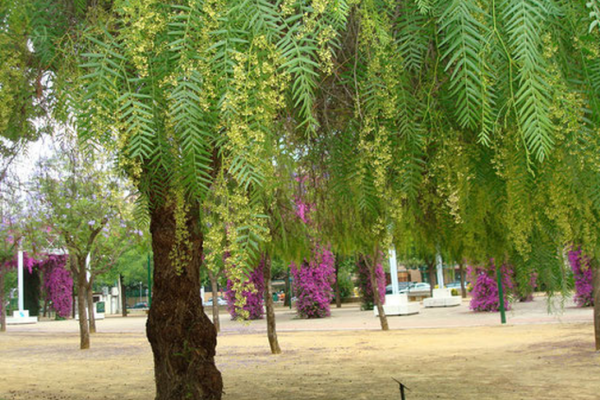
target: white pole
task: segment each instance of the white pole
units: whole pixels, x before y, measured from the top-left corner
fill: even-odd
[[[90,253],[88,253],[86,257],[86,278],[88,281],[89,282],[91,276],[90,263]]]
[[[445,287],[444,283],[443,270],[443,266],[441,254],[438,252],[436,258],[437,256],[437,275],[438,285],[441,290]]]
[[[118,301],[117,312],[121,313],[123,312],[122,307],[122,296],[124,295],[123,290],[124,292],[124,287],[123,283],[121,279],[121,275],[119,275],[118,284]]]
[[[399,291],[398,278],[398,273],[396,255],[395,247],[392,246],[389,251],[390,274],[392,287],[392,294],[397,295]]]
[[[18,251],[18,307],[20,312],[24,311],[24,272],[23,252],[20,248]]]

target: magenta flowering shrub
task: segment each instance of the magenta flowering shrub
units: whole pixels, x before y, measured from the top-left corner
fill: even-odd
[[[592,281],[593,283],[592,270],[589,264],[589,259],[587,256],[583,255],[581,249],[569,251],[568,256],[569,262],[574,273],[575,287],[576,291],[574,296],[574,300],[578,307],[584,307],[593,306],[593,288]]]
[[[363,257],[359,256],[357,263],[358,286],[362,294],[362,301],[361,308],[364,310],[372,310],[374,306],[374,296],[369,269],[365,262]],[[375,272],[378,288],[379,296],[382,304],[385,303],[386,282],[385,275],[382,265],[379,262],[376,266]]]
[[[311,213],[311,208],[310,204],[304,202],[300,197],[296,197],[295,200],[295,214],[304,224],[308,224],[311,222],[309,217],[310,211]]]
[[[56,311],[57,316],[64,318],[68,317],[71,312],[72,302],[73,280],[69,271],[65,267],[68,256],[62,255],[50,255],[46,260],[39,262],[38,266],[43,273],[43,287],[46,293],[46,297],[50,302],[51,307]]]
[[[264,263],[264,259],[261,259],[259,264],[248,276],[247,284],[252,284],[255,290],[243,290],[241,294],[246,298],[246,303],[242,309],[248,312],[248,320],[262,319],[264,312],[264,295],[265,287],[263,271]],[[233,290],[234,282],[229,279],[227,281],[227,291],[225,292],[225,296],[227,303],[227,308],[233,320],[242,317],[238,313],[235,306],[235,301],[236,291]]]
[[[64,255],[43,255],[41,260],[32,257],[26,252],[23,253],[23,264],[30,274],[36,269],[43,274],[43,287],[46,298],[49,302],[52,309],[54,309],[59,317],[66,318],[71,314],[72,301],[73,281],[70,271],[65,268],[68,256]],[[3,268],[16,268],[18,261],[17,255],[13,259],[5,264]]]
[[[23,252],[23,265],[24,269],[27,269],[30,274],[32,274],[34,266],[38,263],[38,260],[34,258],[29,256],[28,252]],[[18,264],[18,255],[15,255],[11,260],[5,263],[5,267],[6,269],[13,268],[17,268]]]
[[[335,281],[335,261],[334,256],[328,247],[317,245],[313,250],[313,254],[311,260],[307,262],[306,260],[298,266],[292,262],[291,269],[293,280],[293,286],[294,292],[297,297],[296,306],[298,314],[303,318],[322,318],[330,315],[330,303],[333,297],[333,291],[332,286]]]
[[[496,271],[496,268],[492,260],[490,267],[484,267],[468,266],[467,269],[472,285],[470,308],[474,311],[482,311],[495,312],[499,311],[499,296]],[[510,305],[508,295],[514,290],[514,286],[512,269],[509,265],[505,264],[501,266],[501,277],[503,286],[504,304],[505,310],[510,310]]]

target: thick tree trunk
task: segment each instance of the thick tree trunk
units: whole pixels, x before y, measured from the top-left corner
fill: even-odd
[[[335,266],[335,294],[336,308],[341,308],[341,295],[339,281],[339,261],[338,263],[336,259]]]
[[[123,276],[120,273],[119,277],[119,281],[120,287],[119,289],[121,293],[121,300],[122,316],[127,318],[128,314],[127,305],[126,288],[125,288]]]
[[[460,276],[461,294],[462,298],[466,298],[467,296],[465,284],[465,275],[464,264],[461,263],[459,266]]]
[[[278,341],[276,329],[276,321],[275,316],[271,280],[271,259],[269,255],[264,255],[263,273],[265,285],[265,291],[264,291],[266,311],[267,325],[267,334],[272,354],[280,354],[281,350]]]
[[[222,378],[214,363],[217,334],[213,324],[204,312],[200,292],[199,272],[203,248],[203,237],[198,223],[199,219],[198,210],[195,206],[184,215],[185,227],[177,226],[174,205],[169,202],[154,206],[151,212],[151,233],[155,267],[153,275],[154,288],[153,299],[147,322],[147,335],[153,351],[156,388],[156,400],[217,400],[222,398]],[[186,228],[187,234],[183,240],[177,243],[177,236],[181,237],[182,228]],[[179,225],[183,220],[178,215]]]
[[[89,330],[90,334],[96,333],[95,315],[94,311],[93,294],[92,284],[90,279],[86,286],[86,298],[87,302],[88,314]]]
[[[85,269],[82,270],[84,271],[80,271],[78,279],[77,294],[77,302],[79,319],[80,341],[80,349],[88,349],[90,346],[90,338],[88,322],[87,318],[86,299],[86,294]],[[81,276],[83,273],[83,277]]]
[[[373,299],[374,303],[377,308],[381,326],[382,330],[386,331],[390,329],[389,328],[387,317],[384,310],[379,291],[375,270],[378,260],[378,250],[377,250],[370,263],[369,257],[365,255],[363,257],[366,264],[369,269],[370,276],[372,289],[373,293]]]
[[[6,318],[5,301],[5,297],[4,288],[5,284],[4,271],[0,270],[0,332],[6,332]]]
[[[593,290],[594,312],[594,327],[595,343],[595,347],[596,351],[600,351],[600,271],[598,263],[594,262],[591,266],[593,269]]]
[[[208,274],[210,279],[213,303],[212,308],[213,319],[213,323],[215,327],[216,332],[219,333],[220,331],[219,308],[218,301],[218,284],[217,277],[218,275],[213,273],[212,271],[208,270]]]
[[[290,307],[291,301],[291,292],[290,277],[291,271],[289,265],[288,268],[286,272],[285,281],[285,286],[284,303],[284,307]]]

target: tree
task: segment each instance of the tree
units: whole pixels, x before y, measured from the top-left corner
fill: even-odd
[[[199,301],[199,268],[203,253],[205,202],[216,190],[229,200],[223,215],[226,245],[231,256],[226,268],[239,277],[258,259],[267,224],[260,196],[273,147],[294,147],[296,157],[320,169],[310,177],[326,180],[319,226],[329,232],[334,249],[358,250],[375,258],[397,240],[399,226],[417,227],[418,221],[401,223],[428,195],[429,164],[441,166],[435,214],[450,214],[470,243],[464,257],[470,261],[514,259],[518,274],[525,278],[535,270],[541,280],[558,290],[566,289],[560,254],[566,244],[579,243],[597,266],[599,194],[597,127],[600,113],[597,45],[599,16],[597,1],[589,1],[592,13],[580,2],[513,0],[479,2],[474,0],[430,1],[283,2],[193,1],[97,2],[83,8],[80,3],[39,1],[26,8],[11,0],[4,5],[2,24],[31,9],[37,18],[25,18],[21,49],[30,37],[41,71],[53,71],[54,114],[72,117],[84,140],[117,149],[121,168],[136,182],[149,212],[155,262],[155,295],[147,332],[153,348],[158,398],[221,398],[222,382],[214,363],[216,335]],[[347,216],[344,222],[326,216],[335,206]],[[450,168],[455,157],[464,162],[459,175]],[[453,224],[443,225],[444,233],[455,232]],[[600,347],[600,316],[597,337]],[[170,317],[168,330],[163,318]]]
[[[43,217],[49,233],[57,240],[49,242],[54,246],[63,246],[68,250],[70,270],[76,282],[80,333],[80,349],[87,349],[90,345],[89,333],[96,332],[92,293],[92,285],[95,277],[111,268],[130,242],[132,229],[128,223],[130,219],[123,187],[119,180],[111,176],[101,155],[88,152],[87,163],[78,149],[66,143],[53,158],[41,161],[32,182],[32,195],[39,206],[38,211]]]

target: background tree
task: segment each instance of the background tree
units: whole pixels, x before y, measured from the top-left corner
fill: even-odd
[[[116,177],[112,176],[101,155],[89,153],[86,162],[77,147],[70,147],[67,142],[54,157],[41,161],[32,182],[32,194],[39,205],[39,211],[56,239],[52,246],[64,246],[68,252],[70,269],[76,282],[80,333],[80,349],[89,348],[89,333],[95,333],[95,321],[93,311],[92,284],[95,276],[112,267],[131,238],[130,219],[129,212],[123,186]],[[115,244],[118,240],[122,241],[122,247]],[[111,240],[111,235],[118,235]]]

